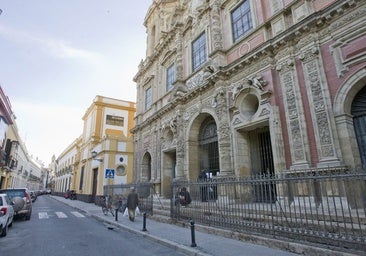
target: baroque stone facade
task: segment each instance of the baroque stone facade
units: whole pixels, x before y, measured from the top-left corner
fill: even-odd
[[[144,24],[147,29],[147,54],[134,78],[137,84],[137,109],[134,128],[135,150],[134,165],[135,181],[154,182],[156,193],[170,197],[170,185],[173,180],[196,180],[200,171],[204,169],[212,176],[223,177],[262,174],[275,174],[309,169],[340,166],[355,168],[366,164],[366,146],[364,127],[366,123],[365,91],[366,77],[366,2],[358,0],[335,1],[289,0],[270,0],[264,1],[244,0],[154,0],[146,15]]]

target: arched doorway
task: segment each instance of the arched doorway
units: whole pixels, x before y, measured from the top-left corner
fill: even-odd
[[[356,137],[357,142],[360,154],[362,165],[365,170],[366,166],[366,86],[358,92],[354,99],[352,103],[351,109],[351,113],[353,116],[353,120]]]
[[[150,153],[146,152],[143,158],[141,169],[141,181],[143,182],[147,182],[151,180],[151,157]]]
[[[218,142],[217,127],[216,123],[212,116],[207,116],[203,121],[200,127],[198,139],[199,149],[200,169],[205,170],[208,180],[209,180],[220,173],[219,152]],[[207,187],[201,188],[202,197],[202,201],[213,200],[217,200],[217,185],[212,184]]]
[[[198,140],[200,149],[199,153],[200,157],[200,168],[201,170],[205,169],[208,173],[209,177],[215,176],[220,172],[218,140],[216,123],[212,116],[208,116],[202,123],[200,128]]]

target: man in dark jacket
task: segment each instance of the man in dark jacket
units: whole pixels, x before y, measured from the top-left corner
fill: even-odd
[[[208,196],[207,185],[205,184],[203,184],[207,182],[207,175],[205,171],[206,170],[202,170],[199,175],[198,177],[198,181],[203,183],[200,187],[201,198],[202,202],[207,202]]]
[[[179,193],[179,200],[181,205],[184,206],[188,206],[188,204],[190,204],[192,200],[191,199],[190,194],[187,190],[186,187],[183,187],[181,191]]]
[[[130,221],[134,221],[135,217],[135,212],[138,205],[138,195],[135,191],[135,188],[133,187],[129,188],[131,189],[130,193],[128,194],[127,201],[127,205],[129,217]]]

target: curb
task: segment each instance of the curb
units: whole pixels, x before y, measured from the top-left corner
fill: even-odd
[[[197,230],[207,233],[213,234],[232,239],[245,242],[249,242],[253,244],[262,245],[273,249],[277,249],[301,255],[322,256],[355,256],[362,255],[361,252],[356,252],[352,253],[339,251],[339,248],[334,248],[334,251],[330,248],[324,248],[317,246],[313,246],[309,244],[302,244],[292,241],[280,240],[267,237],[261,237],[254,234],[247,234],[239,232],[210,227],[205,226],[197,224],[196,225]]]
[[[104,219],[103,217],[98,216],[94,214],[90,214],[91,217],[115,227],[124,229],[132,233],[138,234],[145,238],[146,238],[152,241],[157,242],[161,244],[191,256],[213,256],[210,254],[204,253],[199,250],[191,248],[181,244],[162,238],[152,235],[143,231],[137,230],[116,222]]]

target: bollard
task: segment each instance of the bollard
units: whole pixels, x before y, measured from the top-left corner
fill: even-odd
[[[118,221],[118,209],[115,209],[115,221]]]
[[[142,231],[147,231],[146,226],[146,212],[144,212],[143,215],[143,227]]]
[[[197,245],[195,241],[195,232],[194,228],[195,229],[194,225],[194,221],[192,220],[190,221],[191,227],[191,236],[192,242],[191,247],[196,247]]]

